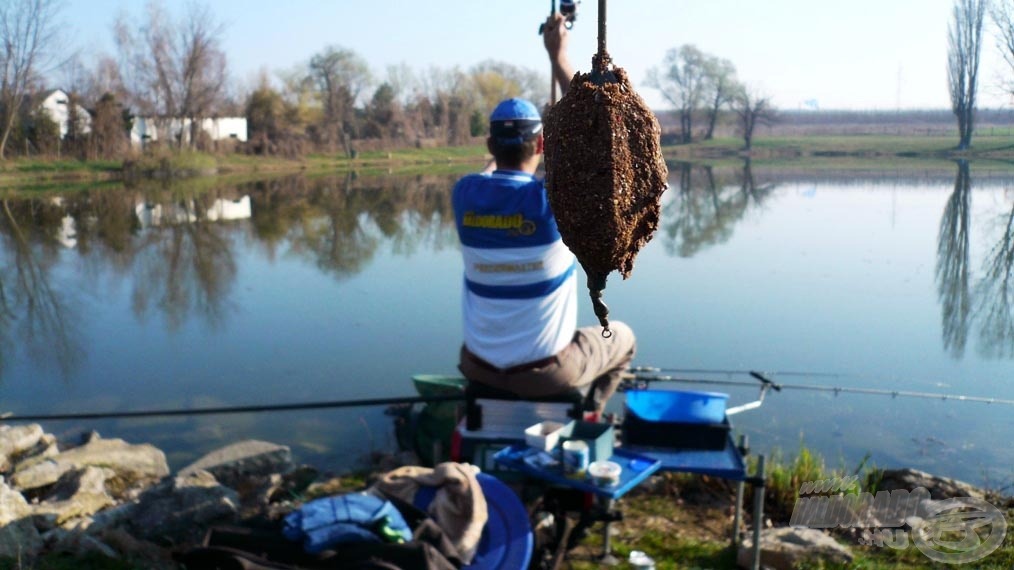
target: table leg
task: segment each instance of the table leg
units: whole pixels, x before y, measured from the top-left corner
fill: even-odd
[[[740,530],[742,522],[743,499],[744,491],[744,481],[741,480],[736,482],[735,505],[734,517],[731,535],[731,543],[734,549],[738,548],[740,544]]]
[[[602,499],[601,505],[603,508],[603,512],[607,515],[603,524],[603,554],[600,563],[607,566],[613,566],[618,564],[618,560],[611,554],[611,535],[610,531],[611,525],[611,517],[609,515],[612,511],[616,501],[609,499]]]
[[[763,455],[759,455],[755,477],[758,482],[754,487],[753,534],[752,570],[760,570],[761,556],[760,536],[763,523],[763,511],[765,488],[765,459]]]
[[[551,568],[555,570],[559,569],[566,555],[568,542],[569,542],[571,534],[576,524],[572,519],[564,514],[564,528],[561,539],[556,550]]]

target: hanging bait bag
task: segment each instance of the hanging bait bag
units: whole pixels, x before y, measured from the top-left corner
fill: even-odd
[[[644,101],[633,89],[624,69],[610,66],[609,57],[600,46],[600,53],[593,58],[593,71],[588,74],[577,74],[563,98],[549,109],[544,120],[546,184],[547,194],[563,240],[584,268],[596,315],[603,327],[603,336],[609,336],[608,309],[601,300],[607,275],[617,269],[625,279],[630,276],[636,255],[651,238],[658,227],[662,194],[667,186],[668,171],[661,153],[659,122]]]

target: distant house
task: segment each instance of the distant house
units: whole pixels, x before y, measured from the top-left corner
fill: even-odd
[[[59,127],[60,133],[60,138],[65,138],[70,129],[71,114],[70,109],[70,97],[63,89],[53,89],[37,95],[35,107],[44,110]],[[79,133],[85,133],[90,132],[91,122],[91,117],[88,111],[78,104],[77,114]]]
[[[164,140],[189,142],[192,123],[190,119],[181,119],[159,120],[149,117],[138,117],[134,119],[130,136],[132,146],[141,147],[148,142]],[[247,141],[247,119],[243,117],[219,117],[201,119],[200,124],[201,130],[208,135],[211,140],[216,141],[228,140]]]

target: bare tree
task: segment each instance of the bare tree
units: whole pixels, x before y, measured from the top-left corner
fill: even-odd
[[[407,109],[407,115],[415,131],[428,138],[432,138],[454,144],[465,142],[471,138],[470,109],[468,102],[474,98],[472,83],[467,75],[457,67],[445,68],[431,66],[420,78],[421,92]]]
[[[712,139],[719,114],[723,108],[733,102],[739,88],[736,78],[736,68],[729,60],[716,57],[708,57],[706,61],[704,78],[705,82],[705,95],[708,101],[707,116],[707,126],[704,136],[705,141]]]
[[[309,77],[317,87],[317,91],[323,110],[323,131],[319,141],[331,146],[340,140],[347,154],[351,154],[350,137],[356,135],[356,122],[354,106],[360,95],[372,82],[370,71],[365,61],[354,51],[335,46],[328,46],[321,52],[313,56],[309,63]]]
[[[647,84],[656,89],[675,107],[679,115],[681,131],[681,142],[686,143],[692,142],[693,115],[700,107],[705,87],[705,70],[708,57],[695,46],[688,44],[668,51],[661,67],[652,68],[648,70]]]
[[[216,22],[208,6],[191,4],[184,21],[180,23],[176,57],[179,62],[179,73],[181,108],[181,115],[190,121],[190,141],[192,146],[196,144],[202,120],[213,115],[216,105],[226,103],[226,56],[220,44],[225,29],[223,24]]]
[[[94,63],[94,68],[87,75],[81,87],[81,93],[84,100],[90,104],[94,104],[107,94],[111,94],[121,101],[126,101],[128,96],[121,73],[119,65],[115,58],[108,55],[102,55]]]
[[[958,150],[964,150],[970,147],[974,123],[983,23],[987,0],[956,0],[953,9],[953,19],[948,31],[948,79],[952,110],[958,120],[959,138]]]
[[[385,78],[385,82],[392,87],[396,100],[403,106],[407,106],[418,93],[420,88],[417,75],[413,69],[406,62],[387,66]]]
[[[3,74],[0,78],[0,161],[5,157],[6,146],[17,119],[21,104],[37,74],[51,63],[54,56],[55,17],[59,6],[56,0],[4,0],[0,5],[0,65]]]
[[[997,46],[1010,74],[1014,76],[1014,4],[1009,0],[995,0],[990,11],[991,17],[997,29]],[[1009,94],[1014,94],[1014,78],[1009,78],[1004,81],[1004,88]]]
[[[224,93],[226,70],[226,58],[220,44],[225,25],[217,22],[207,5],[189,4],[182,18],[174,21],[158,0],[151,0],[146,7],[146,14],[140,26],[134,26],[124,17],[119,18],[114,26],[123,78],[128,87],[131,102],[142,115],[153,117],[162,132],[168,134],[171,128],[177,131],[172,133],[181,147],[185,139],[194,146],[203,119],[212,116]],[[184,131],[184,118],[189,124],[189,136]]]
[[[777,118],[777,113],[768,96],[761,94],[748,86],[740,86],[733,100],[733,108],[738,117],[739,129],[744,141],[744,150],[748,151],[752,149],[752,142],[757,124],[766,125],[773,123]]]

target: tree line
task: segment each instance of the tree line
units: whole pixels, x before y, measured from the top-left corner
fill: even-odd
[[[679,129],[677,142],[687,144],[699,139],[708,140],[713,138],[716,126],[723,115],[731,113],[744,142],[744,150],[750,150],[757,126],[772,123],[778,116],[771,98],[755,87],[748,85],[737,78],[737,70],[731,61],[704,52],[694,45],[687,44],[668,51],[661,65],[651,68],[648,73],[647,84],[657,90],[674,108],[679,120]],[[698,120],[703,121],[703,126],[694,131]]]
[[[11,154],[71,154],[86,158],[123,159],[130,151],[130,131],[138,117],[154,122],[160,144],[176,148],[211,149],[216,145],[201,128],[203,120],[218,117],[246,117],[248,132],[247,152],[294,157],[313,152],[339,152],[355,157],[358,149],[467,144],[485,134],[487,113],[500,99],[515,96],[546,102],[549,82],[545,74],[505,62],[489,60],[468,68],[435,66],[420,72],[404,64],[373,71],[358,52],[336,44],[325,46],[305,61],[274,73],[265,72],[245,85],[230,79],[228,59],[222,44],[227,29],[206,4],[190,3],[177,14],[170,12],[162,0],[149,0],[140,12],[120,14],[111,24],[116,52],[85,60],[79,55],[66,56],[56,33],[60,0],[4,0],[0,5],[0,160]],[[773,123],[778,116],[770,96],[738,79],[735,64],[689,44],[669,50],[660,64],[650,69],[645,82],[674,107],[679,125],[673,142],[688,143],[712,138],[719,123],[734,123],[749,151],[757,126]],[[959,148],[968,148],[974,130],[983,29],[987,20],[993,24],[997,43],[1014,78],[1014,0],[955,0],[948,40],[948,85],[960,135]],[[38,99],[54,69],[59,69],[63,88],[68,92],[66,124],[62,127],[38,107]],[[1006,88],[1014,95],[1014,80]]]
[[[140,116],[155,123],[160,144],[179,148],[208,149],[213,145],[201,128],[202,120],[218,117],[246,117],[248,125],[249,153],[297,156],[312,152],[341,152],[354,156],[358,141],[375,140],[386,146],[441,146],[468,143],[485,132],[488,112],[501,99],[518,96],[542,102],[548,98],[548,79],[537,72],[505,62],[488,60],[468,68],[435,66],[420,73],[404,64],[390,66],[381,73],[371,69],[359,53],[339,45],[324,46],[307,60],[274,74],[264,71],[247,87],[230,80],[228,59],[222,44],[227,29],[206,4],[190,3],[175,16],[161,0],[150,0],[139,13],[124,13],[111,23],[117,52],[84,61],[81,56],[62,53],[56,34],[60,0],[4,0],[0,5],[0,121],[0,160],[12,153],[49,154],[58,149],[87,158],[121,158],[129,151],[129,131]],[[66,134],[39,106],[38,96],[44,92],[46,75],[59,75],[68,96]]]

